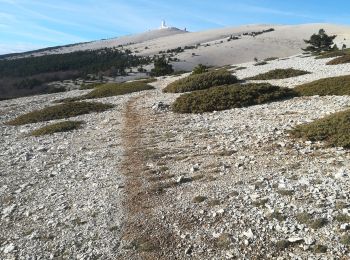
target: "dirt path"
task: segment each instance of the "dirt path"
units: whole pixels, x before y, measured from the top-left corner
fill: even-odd
[[[148,93],[141,96],[130,99],[125,110],[125,122],[122,134],[123,138],[123,146],[125,150],[125,157],[122,166],[122,170],[125,175],[126,181],[125,189],[126,195],[124,206],[127,213],[126,222],[124,226],[123,239],[124,249],[121,257],[125,259],[176,259],[172,256],[172,251],[175,247],[176,240],[170,230],[166,226],[162,225],[154,211],[154,208],[162,203],[159,194],[159,188],[149,181],[150,171],[147,166],[147,157],[150,151],[146,148],[150,140],[147,131],[147,125],[151,120],[152,115],[138,108],[138,103],[152,93]]]

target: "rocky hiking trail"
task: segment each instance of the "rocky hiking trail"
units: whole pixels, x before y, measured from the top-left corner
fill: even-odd
[[[327,148],[321,143],[292,139],[287,132],[293,127],[350,107],[349,96],[300,97],[273,103],[204,114],[175,114],[167,108],[180,94],[166,94],[161,90],[179,77],[163,77],[152,83],[154,90],[114,97],[102,98],[97,101],[114,104],[115,108],[104,112],[79,116],[73,119],[85,121],[84,127],[75,131],[40,137],[27,137],[27,133],[46,123],[42,123],[13,127],[2,124],[20,114],[51,105],[53,100],[80,95],[85,91],[71,91],[67,93],[23,98],[0,102],[1,135],[0,166],[1,179],[0,192],[0,259],[254,259],[349,259],[350,227],[349,179],[350,151],[340,148]],[[309,58],[293,57],[287,60],[272,62],[264,70],[282,66],[306,69],[312,61],[316,72],[321,62]],[[253,76],[255,67],[252,62],[246,71],[240,71],[240,77]],[[328,71],[326,76],[348,73],[349,68],[343,65],[339,71]],[[296,78],[297,83],[312,81],[310,74]],[[278,84],[295,85],[290,78]],[[255,73],[264,72],[261,67]],[[322,77],[315,72],[313,77]]]
[[[143,100],[147,94],[130,99],[128,102],[124,113],[125,119],[125,124],[122,133],[125,152],[122,168],[126,180],[125,184],[126,196],[124,203],[127,215],[124,227],[123,237],[124,249],[129,249],[120,257],[124,259],[168,259],[172,254],[171,252],[174,247],[175,237],[168,231],[166,226],[161,224],[153,212],[153,208],[162,204],[158,196],[154,196],[157,192],[152,189],[147,178],[149,173],[146,164],[146,152],[149,146],[147,137],[148,133],[147,125],[151,123],[150,115],[137,108],[137,103]]]

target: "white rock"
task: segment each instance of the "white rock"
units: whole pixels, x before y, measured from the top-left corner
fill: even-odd
[[[288,241],[292,243],[296,243],[301,242],[305,239],[298,237],[292,237],[288,238]]]
[[[176,182],[178,183],[182,183],[184,180],[184,176],[180,176],[177,180]]]
[[[7,217],[8,216],[15,210],[16,206],[16,204],[12,204],[12,205],[5,208],[4,208],[2,212],[3,216]]]
[[[9,243],[11,244],[6,245],[3,250],[4,253],[7,254],[11,253],[14,249],[15,251],[15,245],[13,243]]]
[[[315,239],[314,239],[310,237],[306,237],[305,239],[304,237],[304,243],[307,245],[313,245],[315,243]]]
[[[349,228],[349,224],[347,223],[343,224],[341,224],[340,229],[343,230],[348,230]]]
[[[243,235],[247,237],[249,239],[253,239],[254,237],[254,235],[251,229],[250,228],[247,232],[243,232]]]
[[[334,177],[337,179],[339,179],[349,177],[349,171],[347,169],[343,168],[342,168],[340,169],[339,169],[337,173],[336,173]]]
[[[191,173],[193,173],[199,170],[199,165],[197,164],[191,167]]]

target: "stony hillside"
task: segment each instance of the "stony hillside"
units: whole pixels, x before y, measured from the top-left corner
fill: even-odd
[[[310,141],[291,137],[289,131],[298,125],[350,108],[350,97],[345,95],[309,96],[296,97],[270,103],[201,114],[180,114],[172,112],[170,105],[182,94],[164,93],[163,89],[169,84],[189,74],[178,76],[161,77],[151,84],[154,89],[124,95],[105,97],[89,100],[115,106],[103,112],[80,115],[69,119],[84,122],[80,129],[36,137],[29,135],[32,131],[53,122],[42,122],[20,125],[8,124],[21,114],[53,106],[53,102],[63,98],[83,96],[91,91],[85,90],[0,101],[0,139],[2,144],[0,152],[0,213],[0,259],[56,258],[73,259],[327,259],[346,259],[350,257],[349,246],[350,242],[349,225],[350,221],[349,200],[350,155],[348,150],[341,147],[327,147],[324,142]],[[259,66],[252,62],[226,67],[240,80],[273,70],[290,68],[307,71],[305,75],[283,79],[263,81],[279,86],[293,88],[298,85],[329,77],[350,75],[350,64],[326,65],[331,59],[316,59],[303,54],[282,59],[276,59]]]

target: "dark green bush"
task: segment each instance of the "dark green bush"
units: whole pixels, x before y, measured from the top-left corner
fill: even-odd
[[[322,141],[326,142],[327,146],[334,146],[339,147],[350,148],[350,109],[345,111],[341,112],[330,115],[322,119],[317,120],[311,123],[307,124],[300,125],[296,127],[290,132],[293,137],[297,138],[301,138],[312,141]]]
[[[69,102],[71,103],[66,103],[45,108],[40,110],[36,110],[32,112],[22,115],[6,123],[9,125],[22,125],[31,123],[35,123],[45,121],[67,118],[94,112],[102,112],[111,108],[115,106],[110,104],[106,104],[95,102]]]
[[[204,65],[200,64],[198,65],[193,69],[192,74],[192,75],[201,74],[207,72],[208,72],[208,67]]]
[[[225,70],[219,70],[217,71],[213,71],[195,75],[191,75],[185,78],[176,81],[168,85],[163,91],[170,93],[180,93],[206,89],[217,86],[228,84],[233,84],[238,82],[237,77],[234,76],[229,72]]]
[[[249,80],[266,80],[277,79],[281,79],[299,76],[302,75],[308,74],[311,73],[306,71],[300,70],[298,70],[291,68],[287,69],[278,69],[272,70],[266,73],[260,74],[256,76],[248,78],[246,79]]]
[[[191,93],[185,94],[176,99],[172,107],[174,112],[183,113],[199,113],[217,111],[254,105],[280,100],[295,97],[296,93],[291,89],[278,87],[263,83],[264,84],[230,85],[217,87]]]
[[[81,125],[85,122],[81,121],[63,121],[65,122],[61,122],[57,123],[48,125],[33,131],[32,131],[30,135],[35,136],[39,136],[51,134],[59,132],[65,132],[77,129],[81,127]]]
[[[108,83],[101,85],[99,85],[89,93],[79,97],[70,98],[62,99],[55,102],[61,103],[59,102],[72,102],[82,100],[100,98],[115,96],[123,95],[127,94],[141,91],[154,89],[154,87],[149,85],[146,82],[148,81],[138,81],[123,83]]]
[[[90,99],[108,97],[114,96],[123,95],[135,92],[154,89],[155,88],[141,81],[134,81],[136,82],[120,83],[111,83],[105,84],[96,88],[91,92],[83,96],[82,95],[82,99]]]
[[[306,51],[317,53],[324,51],[328,51],[332,50],[333,41],[337,36],[335,35],[329,36],[326,34],[324,29],[320,29],[318,33],[319,34],[313,34],[310,38],[309,40],[304,40],[307,45],[308,43],[308,46],[304,49],[301,50]]]
[[[336,77],[326,78],[315,81],[301,85],[298,86],[293,89],[298,92],[300,95],[305,96],[311,96],[318,95],[322,96],[331,95],[350,95],[350,76],[339,76],[341,77]]]
[[[154,68],[151,70],[150,75],[153,77],[163,76],[171,74],[174,72],[172,65],[168,62],[164,56],[163,57],[157,58],[154,62]]]

